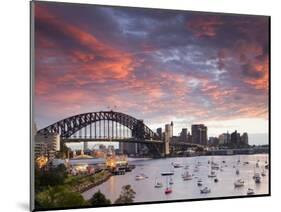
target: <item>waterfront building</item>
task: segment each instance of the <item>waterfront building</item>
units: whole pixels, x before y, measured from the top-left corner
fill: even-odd
[[[60,138],[59,134],[55,133],[51,133],[53,134],[46,135],[36,134],[35,137],[35,143],[34,148],[35,158],[42,156],[46,156],[49,160],[51,160],[55,158],[55,153],[58,151],[60,151]]]
[[[89,149],[88,144],[88,142],[84,142],[83,145],[83,149],[84,151]]]
[[[207,145],[208,141],[207,143],[207,127],[205,125],[201,124],[194,124],[196,125],[192,125],[192,143],[197,144],[203,145]]]
[[[219,144],[219,138],[215,137],[210,137],[208,142],[208,146],[209,145],[215,146]]]

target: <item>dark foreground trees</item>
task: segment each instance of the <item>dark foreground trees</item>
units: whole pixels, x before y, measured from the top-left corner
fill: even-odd
[[[131,185],[126,185],[122,187],[122,190],[120,195],[116,201],[115,200],[115,204],[122,204],[133,203],[134,201],[135,196],[136,192],[132,189]]]
[[[98,190],[99,191],[95,193],[89,201],[90,204],[94,206],[103,205],[107,205],[111,204],[111,201],[105,197],[105,195]]]
[[[50,187],[42,192],[38,193],[36,196],[36,208],[39,209],[59,208],[64,207],[62,208],[72,207],[76,207],[88,205],[87,204],[82,195],[80,193],[71,191],[68,187],[64,186],[56,186],[54,187]]]

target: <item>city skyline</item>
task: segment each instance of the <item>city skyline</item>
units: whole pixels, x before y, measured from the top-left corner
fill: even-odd
[[[35,9],[35,56],[36,60],[35,69],[35,121],[39,129],[67,117],[81,113],[113,109],[144,120],[147,125],[156,132],[156,128],[162,127],[170,121],[174,122],[174,135],[178,134],[183,127],[191,131],[191,124],[204,123],[208,128],[208,137],[235,130],[242,132],[248,132],[249,136],[259,134],[263,137],[268,134],[268,18],[260,16],[241,16],[177,11],[145,10],[137,8],[86,7],[84,4],[74,8],[72,4],[48,4],[37,2]],[[78,15],[73,16],[73,12]]]

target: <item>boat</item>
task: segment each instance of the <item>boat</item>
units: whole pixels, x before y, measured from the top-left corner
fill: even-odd
[[[167,187],[165,190],[165,194],[169,194],[172,193],[172,189]]]
[[[200,171],[199,170],[198,166],[197,168],[196,166],[194,170],[192,171],[196,172]]]
[[[168,181],[169,177],[167,175],[166,178],[166,188],[164,192],[165,194],[169,194],[172,193],[172,189],[173,188],[169,187],[169,182]]]
[[[162,172],[161,175],[164,176],[174,175],[174,172],[172,171],[170,172]]]
[[[236,175],[239,175],[240,173],[239,169],[237,167],[236,171]]]
[[[261,174],[261,176],[264,176],[262,177],[266,176],[265,170],[263,170]]]
[[[134,178],[137,180],[142,180],[146,178],[142,175],[138,175]]]
[[[161,182],[157,181],[157,177],[155,180],[155,186],[153,187],[158,188],[162,188],[163,186],[163,184]]]
[[[244,165],[248,165],[250,163],[247,161],[242,164]]]
[[[216,170],[217,170],[221,167],[218,166],[220,165],[214,162],[212,162],[211,165],[211,169]]]
[[[197,182],[198,187],[199,186],[202,186],[203,185],[202,182]]]
[[[205,187],[199,191],[202,193],[206,193],[204,194],[209,193],[211,192],[211,189],[207,187]]]
[[[234,186],[236,187],[240,187],[244,186],[244,181],[242,179],[238,179],[238,180],[234,182]]]
[[[192,175],[189,174],[189,172],[184,172],[186,173],[182,174],[182,177],[184,181],[188,180],[192,180]]]
[[[268,169],[269,167],[269,165],[267,163],[265,166],[265,169]]]
[[[153,187],[158,188],[162,188],[163,186],[164,185],[160,182],[156,182],[155,186]]]
[[[169,183],[170,185],[174,184],[173,180],[170,176]]]
[[[216,184],[218,182],[218,178],[215,178],[214,181]]]
[[[173,167],[176,168],[180,168],[184,166],[178,163],[172,163]]]
[[[247,193],[247,195],[253,195],[254,193],[254,189],[250,188],[248,188]]]
[[[211,173],[207,176],[210,177],[216,177],[216,175],[215,171],[211,171]]]
[[[259,167],[259,163],[257,161],[256,165],[257,169]]]
[[[257,175],[255,178],[255,183],[260,183],[261,182],[261,178],[260,175]]]

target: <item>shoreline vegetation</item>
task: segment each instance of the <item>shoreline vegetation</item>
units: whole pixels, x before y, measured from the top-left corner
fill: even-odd
[[[103,205],[107,205],[112,204],[110,200],[105,197],[106,196],[99,191],[97,191],[89,200],[85,200],[82,195],[82,193],[89,189],[99,185],[107,181],[112,175],[109,171],[103,170],[93,175],[73,176],[68,175],[67,171],[65,166],[62,164],[55,168],[51,168],[47,170],[36,169],[36,173],[35,178],[36,186],[35,205],[37,210],[44,209],[54,209],[64,207],[64,208]],[[129,184],[122,188],[121,194],[115,202],[119,204],[124,204],[133,202],[135,197],[135,193]]]
[[[104,170],[93,175],[79,176],[68,176],[66,180],[65,181],[65,185],[67,185],[71,187],[73,191],[77,192],[82,193],[105,182],[113,175],[109,172],[110,171]]]

